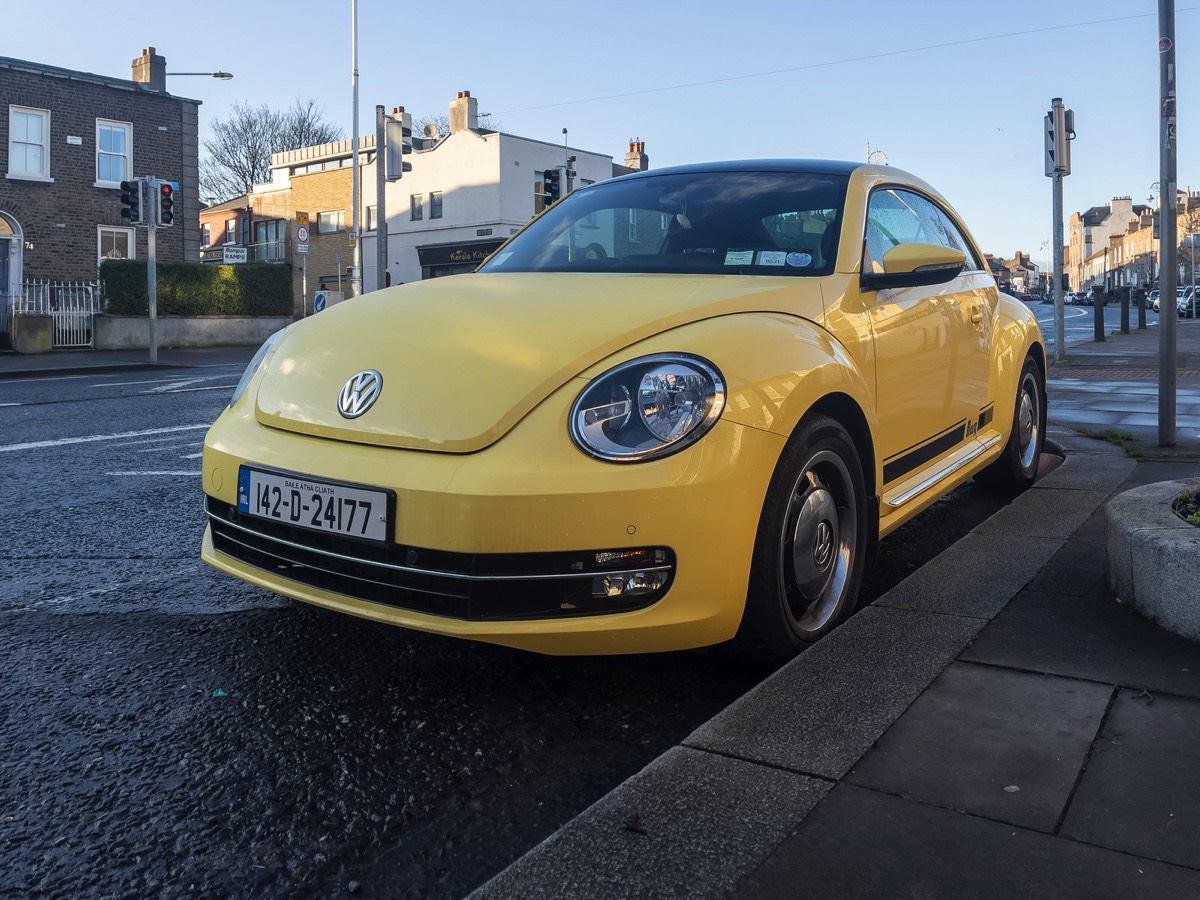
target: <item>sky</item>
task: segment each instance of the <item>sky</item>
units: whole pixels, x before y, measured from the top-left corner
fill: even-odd
[[[359,134],[374,134],[374,107],[403,105],[416,118],[444,114],[458,91],[469,90],[496,128],[522,137],[563,142],[622,161],[630,140],[644,140],[652,168],[720,159],[800,157],[866,160],[868,149],[935,186],[959,212],[984,250],[1006,260],[1022,250],[1047,269],[1052,258],[1052,180],[1044,176],[1043,118],[1055,96],[1074,111],[1077,137],[1072,144],[1072,174],[1064,179],[1064,234],[1071,215],[1123,195],[1145,204],[1160,172],[1158,3],[1150,0],[1012,0],[996,5],[952,0],[815,2],[811,0],[644,0],[639,4],[555,4],[540,0],[460,0],[456,3],[358,0]],[[284,107],[314,99],[324,119],[350,136],[353,114],[352,0],[246,0],[233,4],[202,5],[148,0],[44,0],[35,4],[5,1],[0,55],[127,79],[131,60],[150,45],[167,59],[168,91],[200,100],[201,152],[213,121],[227,119],[234,105]],[[1177,184],[1200,191],[1200,55],[1185,50],[1200,30],[1200,1],[1175,4],[1178,139]],[[232,81],[169,73],[232,71]]]

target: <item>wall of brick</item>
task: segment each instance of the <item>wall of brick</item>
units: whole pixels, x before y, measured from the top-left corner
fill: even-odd
[[[157,256],[163,260],[197,259],[199,244],[197,209],[198,172],[197,121],[198,102],[157,92],[131,82],[111,82],[83,73],[25,67],[0,59],[0,205],[0,210],[20,223],[24,242],[22,278],[94,279],[97,271],[97,226],[124,226],[118,188],[96,187],[97,118],[132,123],[132,162],[134,175],[152,175],[181,183],[181,195],[175,202],[175,227],[157,230]],[[50,110],[50,183],[8,178],[10,105]],[[136,257],[146,257],[146,228],[135,229]],[[78,144],[68,142],[68,137],[80,139]]]

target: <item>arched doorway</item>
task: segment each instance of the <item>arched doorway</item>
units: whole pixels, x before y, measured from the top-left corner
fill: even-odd
[[[19,222],[13,217],[0,209],[0,348],[11,348],[11,314],[14,298],[19,296],[22,275],[23,233]]]

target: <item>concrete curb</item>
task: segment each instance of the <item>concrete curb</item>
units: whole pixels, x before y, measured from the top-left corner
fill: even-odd
[[[1180,519],[1171,509],[1171,501],[1185,491],[1200,488],[1200,478],[1181,481],[1165,481],[1134,488],[1117,495],[1107,505],[1107,575],[1109,587],[1119,599],[1165,629],[1194,641],[1200,641],[1200,584],[1195,577],[1196,562],[1200,557],[1200,529]]]
[[[782,668],[659,758],[475,891],[472,898],[589,896],[595,898],[640,896],[725,897],[765,860],[872,746],[1127,477],[1137,464],[1116,447],[1063,430],[1050,431],[1066,455],[1062,466],[819,643]],[[997,587],[981,597],[980,565],[996,574]],[[929,577],[935,569],[948,577]]]

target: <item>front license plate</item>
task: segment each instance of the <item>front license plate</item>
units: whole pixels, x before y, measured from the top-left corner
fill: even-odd
[[[301,476],[269,472],[243,466],[239,469],[238,509],[241,513],[321,532],[377,541],[386,541],[388,537],[388,492],[317,480]]]

